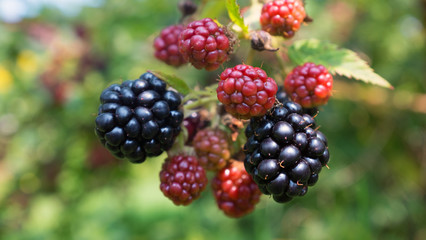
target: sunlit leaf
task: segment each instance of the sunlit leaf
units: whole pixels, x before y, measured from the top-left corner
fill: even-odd
[[[249,26],[245,25],[243,17],[241,16],[240,9],[239,5],[238,5],[236,0],[226,0],[226,6],[228,13],[229,16],[233,23],[237,25],[237,26],[241,28],[243,33],[248,33],[248,27]]]

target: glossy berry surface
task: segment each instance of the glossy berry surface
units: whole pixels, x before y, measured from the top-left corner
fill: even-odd
[[[327,146],[327,140],[324,134],[312,128],[315,124],[314,120],[310,115],[302,113],[301,105],[287,100],[283,105],[277,105],[269,112],[265,116],[258,118],[251,118],[245,132],[247,141],[243,149],[246,155],[244,162],[245,169],[252,177],[264,194],[271,195],[276,202],[283,203],[287,202],[298,196],[302,196],[306,194],[308,190],[308,186],[312,186],[318,181],[318,177],[321,170],[329,161],[329,152]]]
[[[101,103],[98,114],[95,120],[95,132],[102,144],[112,153],[119,158],[126,158],[133,163],[143,163],[148,156],[158,156],[164,151],[170,149],[181,129],[180,125],[183,119],[183,112],[180,110],[181,98],[177,92],[166,90],[166,83],[149,72],[142,75],[139,79],[131,81],[125,81],[121,84],[112,84],[101,93],[100,99]]]
[[[159,36],[155,38],[154,43],[155,52],[154,54],[156,58],[164,62],[169,65],[173,66],[178,67],[186,63],[186,62],[179,51],[178,46],[178,42],[179,36],[183,29],[184,29],[183,25],[173,25],[167,27],[160,32]]]
[[[227,134],[223,130],[207,128],[200,131],[195,135],[193,142],[193,146],[196,153],[198,157],[200,163],[206,170],[217,171],[226,166],[231,157],[229,141]]]
[[[164,195],[171,200],[172,200],[175,205],[187,205],[200,196],[200,194],[205,188],[208,182],[205,171],[198,163],[197,158],[193,156],[175,156],[166,159],[162,166],[162,170],[160,172],[160,188]]]
[[[235,161],[218,172],[212,181],[212,189],[218,206],[227,216],[236,218],[244,216],[252,212],[256,205],[259,201],[261,193],[253,179],[244,169],[243,163]]]
[[[261,12],[260,23],[263,30],[268,32],[272,35],[278,36],[282,36],[286,38],[291,38],[298,31],[306,16],[305,10],[303,4],[302,0],[273,0],[275,1],[270,1],[264,4]]]
[[[288,74],[284,82],[284,86],[285,90],[292,100],[298,103],[305,108],[312,108],[318,106],[326,104],[328,100],[332,93],[333,80],[332,76],[325,67],[321,65],[317,65],[313,63],[305,63],[304,65],[294,68],[290,74]]]
[[[245,119],[264,115],[268,110],[272,108],[275,102],[275,98],[278,88],[276,83],[272,78],[268,77],[265,71],[259,68],[250,66],[250,65],[241,64],[232,68],[228,68],[223,71],[220,76],[220,81],[216,90],[217,94],[218,100],[223,103],[227,112],[238,118]]]
[[[218,26],[216,22],[209,18],[206,18],[189,23],[181,33],[179,39],[179,50],[185,60],[190,62],[195,68],[200,69],[204,68],[209,71],[215,70],[228,59],[228,55],[231,50],[231,43],[223,28]]]

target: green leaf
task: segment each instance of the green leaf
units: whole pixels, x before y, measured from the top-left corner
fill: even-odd
[[[191,88],[187,85],[185,81],[173,75],[169,75],[161,72],[155,71],[149,71],[151,72],[159,78],[163,80],[167,83],[173,88],[175,89],[181,94],[185,96],[191,92]]]
[[[291,60],[298,65],[301,65],[307,62],[312,62],[316,64],[321,64],[328,68],[331,73],[340,75],[383,87],[389,88],[393,89],[392,85],[379,75],[375,73],[373,69],[362,59],[354,52],[348,49],[340,48],[337,45],[313,39],[306,40],[300,40],[295,42],[288,50],[288,55]]]
[[[226,0],[226,2],[225,2],[228,13],[229,16],[232,22],[242,29],[242,32],[246,34],[248,33],[248,28],[246,24],[245,26],[244,20],[240,13],[240,8],[236,0]]]

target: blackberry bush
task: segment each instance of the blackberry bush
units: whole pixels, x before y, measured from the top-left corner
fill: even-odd
[[[296,197],[306,195],[309,187],[315,185],[324,166],[328,166],[329,154],[327,138],[318,128],[314,119],[318,114],[318,107],[326,103],[331,95],[333,80],[331,73],[390,88],[390,84],[379,76],[354,52],[332,44],[312,39],[286,41],[271,36],[293,37],[302,23],[312,21],[306,14],[302,0],[279,0],[267,1],[263,6],[255,2],[241,11],[236,1],[226,1],[225,5],[232,23],[223,26],[211,18],[197,19],[199,11],[193,1],[185,0],[178,4],[182,14],[179,24],[166,27],[153,42],[156,57],[166,64],[177,67],[188,62],[197,69],[211,71],[223,67],[217,83],[212,81],[216,76],[189,73],[195,78],[190,84],[176,76],[157,72],[143,74],[139,79],[111,85],[100,96],[101,104],[95,122],[95,131],[103,145],[116,156],[139,164],[148,157],[157,156],[166,150],[168,155],[160,172],[160,190],[177,205],[187,205],[199,197],[207,183],[206,171],[215,171],[211,185],[218,208],[230,217],[241,217],[251,212],[259,201],[261,193],[271,195],[276,202],[285,203]],[[240,52],[227,63],[238,39],[250,41],[252,49]],[[282,86],[278,87],[272,76],[276,79],[286,76]],[[271,51],[257,59],[257,51]],[[186,131],[180,135],[182,121]],[[174,90],[166,90],[166,81]],[[202,86],[209,81],[214,84]],[[244,64],[232,64],[238,61]],[[186,114],[184,121],[183,108]]]
[[[126,158],[133,163],[140,163],[144,162],[147,156],[159,156],[164,150],[169,150],[172,146],[176,137],[181,130],[181,125],[183,118],[183,113],[180,108],[181,102],[181,97],[177,92],[166,89],[166,83],[148,71],[147,73],[141,75],[139,79],[131,81],[125,81],[121,84],[113,84],[104,90],[100,97],[101,104],[95,122],[95,131],[99,139],[106,148],[117,157],[122,158]]]

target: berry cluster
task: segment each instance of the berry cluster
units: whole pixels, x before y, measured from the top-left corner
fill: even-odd
[[[166,90],[166,83],[151,73],[147,72],[138,79],[131,81],[125,81],[121,84],[113,84],[104,90],[100,97],[101,104],[95,121],[96,125],[95,131],[102,144],[116,156],[120,158],[125,158],[134,163],[140,163],[144,162],[147,156],[159,156],[163,151],[171,148],[177,135],[182,130],[180,126],[183,120],[183,114],[180,108],[181,102],[181,98],[179,94],[173,91]]]
[[[272,194],[275,201],[280,202],[285,202],[290,201],[293,197],[305,195],[309,186],[313,186],[318,181],[318,175],[322,167],[328,163],[329,155],[326,137],[320,131],[314,130],[315,122],[313,118],[307,114],[302,114],[302,107],[298,104],[290,101],[281,106],[276,106],[267,114],[260,118],[252,118],[245,131],[247,139],[244,149],[246,156],[244,163],[247,172],[253,176],[254,180],[264,194]]]
[[[284,87],[279,89],[276,82],[260,68],[242,64],[227,68],[222,72],[216,90],[216,96],[221,104],[212,110],[204,107],[215,105],[211,90],[190,92],[184,99],[190,99],[181,107],[181,95],[174,91],[168,90],[165,82],[149,72],[142,75],[139,79],[109,86],[100,96],[101,103],[96,121],[96,133],[103,145],[118,158],[125,158],[134,163],[144,162],[147,157],[160,155],[164,150],[168,153],[159,175],[161,192],[176,205],[187,205],[198,198],[208,183],[206,171],[215,172],[211,185],[218,208],[230,217],[241,217],[253,211],[262,194],[272,195],[275,201],[281,203],[290,201],[293,197],[306,195],[309,186],[313,186],[318,180],[320,170],[330,161],[326,136],[316,129],[314,118],[318,112],[316,107],[326,103],[331,94],[332,77],[322,65],[307,63],[296,68],[285,78]],[[173,25],[164,29],[154,41],[155,57],[176,68],[189,61],[196,69],[215,70],[227,60],[234,44],[233,35],[209,17],[183,25]],[[277,0],[268,2],[263,6],[260,21],[263,30],[252,35],[252,43],[257,50],[273,50],[270,45],[270,35],[281,35],[287,38],[292,37],[305,19],[306,15],[302,0]],[[179,5],[184,18],[196,11],[196,7],[188,0]],[[239,136],[244,127],[244,119],[250,119],[245,131],[246,142]],[[182,134],[175,145],[175,140],[180,132],[182,123],[187,130],[188,135]],[[182,108],[194,112],[184,119]],[[173,79],[167,79],[178,90],[183,83],[173,84]]]
[[[301,24],[304,20],[306,16],[305,10],[303,4],[302,0],[276,0],[265,3],[261,12],[260,23],[263,30],[268,32],[272,35],[278,36],[282,36],[286,38],[290,38],[294,36],[295,32],[299,30]]]

